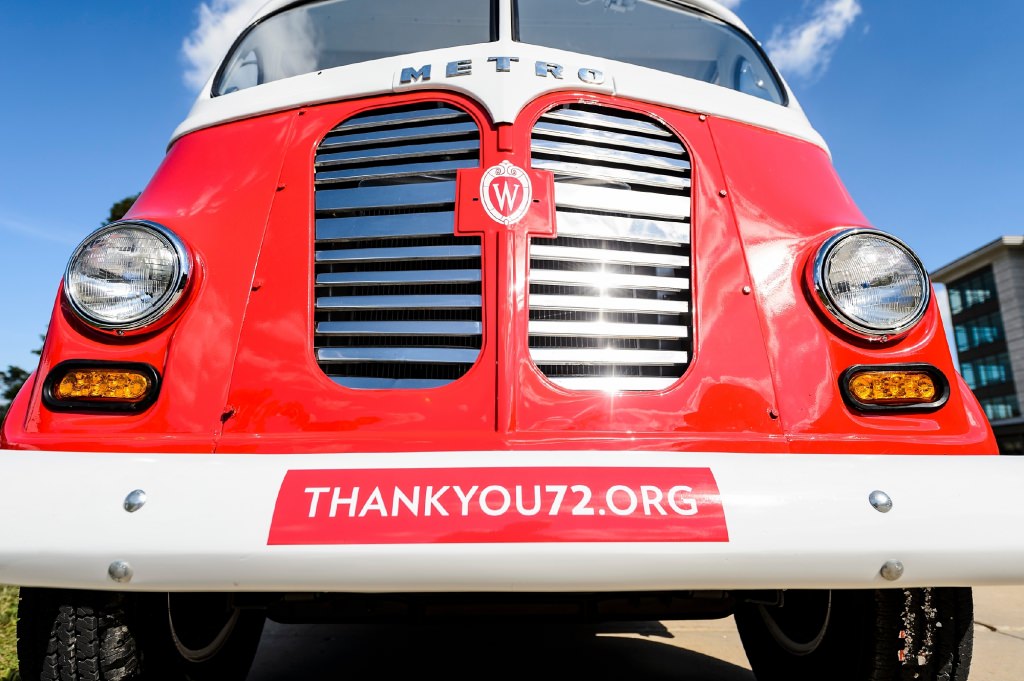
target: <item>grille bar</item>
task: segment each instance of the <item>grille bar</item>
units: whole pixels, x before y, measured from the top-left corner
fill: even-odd
[[[346,135],[328,136],[320,146],[320,151],[332,151],[336,149],[367,145],[372,144],[378,145],[405,144],[431,139],[461,136],[468,132],[475,133],[477,129],[475,124],[471,121],[465,121],[427,125],[421,125],[411,128],[363,128],[364,132],[347,131]]]
[[[316,280],[316,286],[362,286],[396,284],[466,283],[479,282],[481,278],[480,270],[397,270],[395,271],[361,272],[341,272],[318,274]]]
[[[619,289],[626,289],[630,288],[660,290],[672,290],[681,291],[689,288],[689,280],[684,278],[651,276],[594,271],[553,270],[533,269],[531,273],[531,282],[537,284],[566,285],[583,286],[602,289],[614,288]]]
[[[584,324],[577,322],[540,321],[534,320],[529,323],[529,334],[544,337],[568,337],[658,339],[679,339],[688,337],[688,328],[684,326],[598,322],[591,322]]]
[[[529,294],[529,347],[534,364],[555,384],[572,391],[652,391],[670,388],[685,372],[691,357],[690,222],[691,165],[687,150],[671,130],[652,118],[593,105],[573,104],[554,109],[540,118],[532,134],[533,167],[549,169],[555,174],[557,239],[531,239]]]
[[[448,384],[465,374],[478,359],[483,337],[481,256],[480,239],[454,236],[455,180],[457,169],[479,166],[479,130],[470,115],[448,104],[424,103],[363,113],[341,123],[325,137],[316,156],[314,170],[316,197],[315,287],[316,295],[314,350],[319,366],[334,382],[351,389],[382,390],[435,388]]]
[[[623,217],[571,212],[563,210],[558,212],[558,235],[565,237],[588,237],[625,242],[635,241],[656,244],[668,244],[672,246],[689,243],[689,224],[638,217]]]
[[[597,148],[581,144],[552,140],[534,139],[532,143],[534,157],[564,157],[570,160],[575,159],[584,159],[598,163],[629,165],[635,166],[641,169],[648,168],[655,168],[680,171],[689,171],[690,163],[677,158],[658,156],[611,148]]]
[[[562,183],[555,186],[556,205],[560,208],[571,208],[619,214],[628,214],[667,219],[677,218],[681,215],[690,215],[690,198],[683,196],[634,191],[630,189],[615,189]]]
[[[339,126],[337,134],[344,134],[368,128],[374,128],[385,129],[393,126],[429,123],[445,120],[463,120],[467,118],[466,114],[458,109],[439,104],[433,107],[421,108],[397,109],[378,114],[364,114],[346,121],[343,128]]]
[[[376,296],[349,296],[327,297],[318,298],[316,302],[317,309],[324,310],[363,310],[388,309],[397,310],[436,309],[478,309],[481,305],[481,297],[477,295],[453,295],[449,296],[435,295],[380,295]]]
[[[570,295],[531,295],[531,310],[589,310],[603,312],[631,312],[645,314],[686,314],[689,310],[689,303],[685,301],[600,296]]]
[[[690,187],[690,179],[674,175],[653,173],[635,170],[606,167],[600,168],[585,164],[542,159],[537,159],[532,163],[535,168],[553,171],[557,177],[562,176],[569,178],[585,178],[611,184],[618,184],[641,183],[652,186],[681,189]]]
[[[318,241],[349,241],[383,239],[401,237],[418,237],[451,235],[454,229],[454,213],[450,211],[415,214],[377,215],[358,217],[330,218],[316,219],[316,237]]]
[[[479,151],[479,142],[474,143],[467,141],[456,140],[434,143],[412,144],[398,147],[372,148],[331,153],[317,154],[316,163],[332,168],[343,163],[380,162],[388,160],[399,160],[431,158],[444,154],[468,154]]]
[[[424,260],[431,261],[476,258],[480,257],[480,246],[439,246],[407,247],[328,250],[317,252],[316,257],[317,262],[326,263],[367,262],[407,261]]]
[[[574,124],[581,124],[593,127],[602,127],[617,131],[630,131],[658,137],[673,137],[672,133],[663,127],[652,121],[632,118],[606,113],[599,113],[595,111],[565,107],[547,112],[544,117],[547,121],[567,121]]]
[[[474,363],[479,352],[472,349],[462,349],[431,347],[387,347],[335,348],[321,348],[318,352],[318,360],[323,363],[355,363],[378,362],[459,364]]]
[[[348,211],[404,208],[422,208],[454,204],[455,190],[455,182],[433,182],[384,187],[370,187],[364,186],[348,189],[323,188],[316,193],[316,207],[318,211],[333,210],[344,210]]]
[[[677,254],[653,253],[619,250],[611,248],[586,248],[566,246],[547,246],[538,244],[531,247],[531,256],[539,260],[546,259],[594,263],[598,265],[605,264],[621,264],[651,267],[661,267],[674,268],[687,267],[689,263],[689,257]]]
[[[441,321],[425,322],[322,322],[317,325],[316,333],[326,335],[355,336],[378,336],[382,337],[395,336],[479,336],[482,332],[482,323],[478,322]]]

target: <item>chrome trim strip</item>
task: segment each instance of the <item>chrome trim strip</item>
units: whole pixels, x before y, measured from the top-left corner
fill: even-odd
[[[690,198],[686,196],[582,186],[561,182],[555,184],[555,197],[557,205],[561,208],[569,208],[672,219],[682,219],[690,216]]]
[[[689,178],[638,171],[633,171],[616,168],[542,159],[533,160],[533,168],[552,171],[555,175],[556,182],[563,181],[573,181],[565,178],[586,178],[605,181],[611,183],[622,183],[681,190],[690,188],[691,182]]]
[[[673,245],[690,243],[690,224],[683,222],[675,222],[636,217],[626,217],[557,211],[557,234],[561,236],[611,239],[622,241],[656,243]]]
[[[587,125],[606,127],[616,130],[627,130],[635,132],[669,138],[673,136],[671,132],[651,122],[582,110],[569,108],[562,108],[547,112],[542,116],[541,120],[565,121],[571,123],[579,123]]]
[[[316,286],[357,286],[399,284],[407,285],[414,284],[449,283],[473,283],[481,281],[481,271],[461,269],[459,270],[408,270],[365,272],[345,272],[323,273],[316,276]]]
[[[361,321],[359,322],[319,322],[316,327],[316,334],[332,336],[478,336],[482,334],[482,323],[470,321]]]
[[[622,274],[613,272],[530,269],[530,283],[577,286],[590,288],[615,289],[636,288],[650,290],[680,291],[689,289],[689,279],[685,278]]]
[[[360,347],[358,348],[320,348],[317,352],[318,361],[325,363],[366,363],[387,362],[441,364],[474,364],[479,354],[479,350],[475,349],[420,347]]]
[[[316,299],[316,308],[320,310],[363,310],[376,308],[392,310],[433,309],[466,309],[479,308],[481,304],[481,296],[477,295],[375,295],[373,296],[357,296],[321,297]]]
[[[677,158],[659,156],[603,147],[593,147],[580,144],[552,140],[534,139],[532,143],[533,153],[588,159],[594,161],[633,165],[643,168],[658,168],[679,171],[689,171],[691,167],[690,161]]]
[[[480,256],[480,246],[461,246],[452,245],[446,246],[406,247],[338,250],[320,251],[316,253],[316,263],[342,263],[347,262],[444,260],[471,258]]]
[[[419,109],[372,115],[363,115],[342,123],[334,129],[332,133],[378,127],[385,127],[408,124],[427,123],[444,120],[463,119],[468,117],[466,113],[458,109],[446,107],[435,107],[437,108]]]
[[[384,159],[401,159],[431,157],[441,154],[448,153],[477,152],[479,148],[479,143],[476,139],[466,141],[451,141],[380,148],[374,148],[317,155],[315,162],[318,170],[325,165],[339,165],[343,162],[353,163],[367,161],[378,161]]]
[[[454,211],[434,212],[334,218],[316,218],[316,241],[342,241],[415,236],[450,236],[454,230]]]
[[[610,297],[555,295],[529,295],[531,309],[542,310],[567,310],[644,313],[651,314],[686,314],[689,310],[689,303],[685,301],[675,301]]]
[[[593,146],[617,145],[639,150],[667,154],[681,155],[686,152],[680,143],[666,139],[654,139],[637,135],[595,129],[549,122],[542,118],[534,127],[534,136],[545,136],[586,142]]]
[[[531,245],[530,253],[532,258],[545,260],[586,262],[633,265],[656,267],[676,268],[689,266],[689,260],[687,256],[630,251],[622,251],[606,249],[553,246],[542,245],[538,242]]]
[[[656,366],[684,364],[688,361],[688,353],[684,351],[640,350],[614,348],[602,349],[571,348],[531,348],[531,356],[537,365],[570,365],[577,364],[600,365]]]
[[[577,321],[552,321],[530,320],[528,324],[528,331],[530,336],[602,338],[674,339],[688,338],[689,333],[687,327],[676,325],[644,324]]]
[[[344,182],[354,183],[364,181],[392,182],[399,178],[439,178],[450,179],[458,169],[477,167],[477,159],[456,159],[447,161],[434,161],[427,163],[413,163],[398,165],[384,165],[368,167],[344,168],[319,172],[314,176],[317,187]]]
[[[455,199],[455,181],[440,181],[415,184],[405,184],[383,187],[361,187],[349,189],[335,189],[325,188],[317,191],[315,199],[317,211],[334,210],[358,210],[441,206],[452,203]]]
[[[317,151],[328,151],[356,146],[362,146],[373,143],[390,144],[403,141],[409,143],[419,140],[439,139],[477,133],[477,127],[473,121],[467,122],[453,122],[407,128],[365,129],[361,131],[337,130],[326,137],[319,147]]]

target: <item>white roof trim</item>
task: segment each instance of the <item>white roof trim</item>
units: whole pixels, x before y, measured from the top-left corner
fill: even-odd
[[[747,123],[811,142],[829,152],[824,139],[813,129],[787,83],[781,81],[790,105],[782,106],[731,89],[635,65],[512,41],[511,36],[503,35],[499,41],[396,56],[295,76],[226,95],[210,97],[213,76],[208,80],[185,121],[174,131],[170,143],[193,131],[249,117],[311,105],[415,89],[440,89],[462,93],[481,103],[495,122],[512,123],[521,109],[538,96],[561,89],[592,90],[652,104],[687,110]],[[712,15],[750,35],[749,30],[735,14],[713,0],[674,0]],[[430,63],[434,75],[429,83],[402,84],[398,76],[405,67],[419,68]],[[536,61],[561,63],[565,68],[564,80],[536,77],[533,66]],[[446,78],[444,73],[447,62],[472,59],[475,71],[469,76]],[[497,54],[520,58],[510,73],[495,73],[486,60]],[[599,85],[584,83],[575,76],[580,68],[603,70],[606,79]],[[295,2],[291,0],[270,0],[255,14],[251,23]],[[511,2],[502,0],[501,11],[507,13]]]

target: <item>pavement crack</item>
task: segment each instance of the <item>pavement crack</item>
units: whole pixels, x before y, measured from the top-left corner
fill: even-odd
[[[1000,629],[995,626],[975,620],[975,624],[984,628],[992,632],[1000,635],[1018,640],[1024,641],[1024,636],[1019,635],[1000,630]]]

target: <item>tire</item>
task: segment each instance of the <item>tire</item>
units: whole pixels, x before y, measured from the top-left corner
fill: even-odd
[[[129,594],[22,588],[17,633],[21,681],[244,681],[254,658],[265,619],[262,612],[236,609],[225,594]]]
[[[19,614],[17,627],[20,674],[24,681],[130,681],[140,678],[141,666],[138,648],[127,622],[127,616],[120,598],[114,595],[96,593],[24,588],[20,591]]]
[[[973,646],[973,602],[970,588],[925,588],[901,590],[828,591],[785,591],[780,605],[741,604],[735,615],[738,630],[751,667],[758,681],[938,681],[967,681]]]
[[[185,594],[160,594],[149,603],[146,609],[154,613],[144,636],[159,653],[162,669],[171,670],[166,676],[152,676],[160,681],[244,681],[253,662],[265,622],[265,614],[261,611],[235,608],[229,595],[213,593],[189,593]]]

